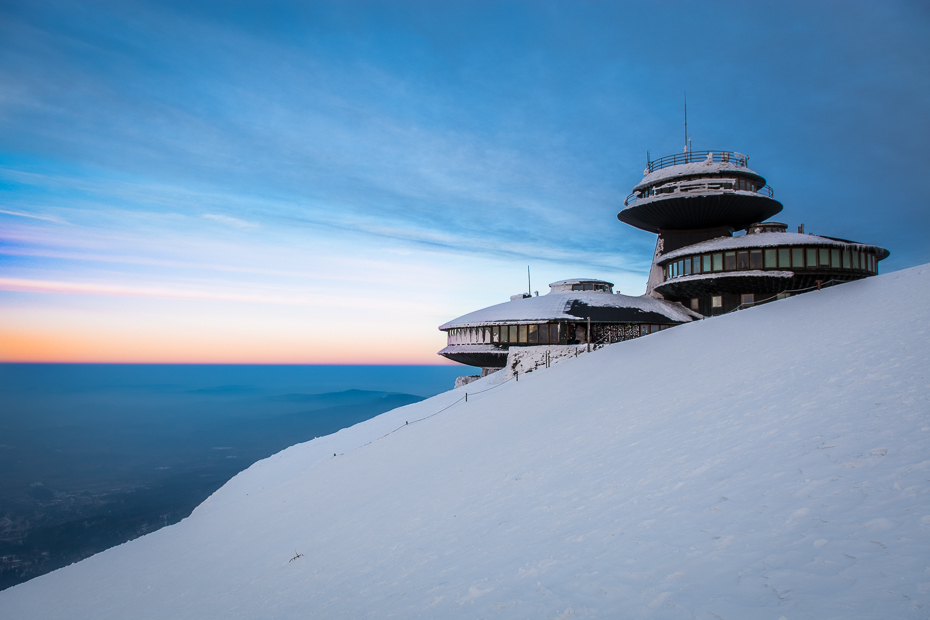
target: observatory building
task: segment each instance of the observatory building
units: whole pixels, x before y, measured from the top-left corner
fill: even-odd
[[[705,316],[711,316],[788,296],[795,293],[862,278],[878,273],[878,263],[890,254],[883,248],[842,239],[803,233],[803,224],[796,233],[789,233],[785,224],[763,221],[781,212],[783,208],[762,176],[748,167],[748,157],[739,153],[724,151],[686,152],[649,161],[642,180],[624,202],[625,208],[617,214],[620,221],[658,236],[646,294],[670,301],[679,302]]]
[[[702,317],[696,313],[688,310],[681,305],[646,296],[634,297],[613,293],[613,283],[592,279],[573,279],[551,283],[548,295],[532,296],[526,293],[512,296],[510,301],[464,315],[439,327],[447,335],[448,345],[438,353],[450,359],[467,365],[488,368],[504,367],[510,346],[525,346],[614,343],[652,333]]]
[[[804,233],[802,224],[796,233],[789,233],[785,224],[765,221],[783,209],[763,177],[748,167],[748,156],[730,151],[688,151],[684,153],[647,161],[643,179],[633,189],[617,217],[622,222],[658,236],[645,296],[634,297],[613,293],[612,283],[590,279],[563,280],[550,285],[550,292],[544,296],[514,295],[510,301],[467,314],[438,327],[447,334],[448,345],[438,353],[452,360],[491,371],[506,365],[509,348],[619,342],[710,316],[714,316],[802,292],[878,274],[878,263],[890,254],[885,248],[852,241]]]

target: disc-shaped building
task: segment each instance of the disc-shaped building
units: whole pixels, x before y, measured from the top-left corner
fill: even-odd
[[[762,176],[748,167],[748,157],[739,153],[724,151],[698,151],[665,157],[648,162],[644,177],[627,198],[618,219],[639,229],[659,234],[646,294],[681,303],[705,316],[711,316],[820,287],[862,278],[878,273],[878,262],[890,254],[884,248],[842,239],[803,233],[803,226],[795,233],[789,233],[785,224],[763,221],[781,212],[783,208]]]
[[[549,293],[541,296],[515,295],[510,301],[472,312],[446,323],[438,328],[447,334],[448,345],[438,353],[452,360],[472,366],[499,368],[504,366],[510,346],[528,346],[618,342],[658,331],[701,317],[678,304],[646,296],[634,297],[613,293],[613,283],[591,279],[573,279],[551,283]]]

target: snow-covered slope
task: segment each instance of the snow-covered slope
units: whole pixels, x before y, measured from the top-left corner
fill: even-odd
[[[805,295],[622,343],[475,394],[501,380],[496,375],[317,440],[291,448],[242,472],[181,523],[0,593],[2,618],[308,618],[416,617],[765,618],[927,618],[930,606],[930,266],[922,266]]]

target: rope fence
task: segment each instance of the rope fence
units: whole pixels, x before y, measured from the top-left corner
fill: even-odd
[[[420,422],[436,416],[463,401],[467,402],[469,393],[465,392],[463,396],[446,406],[436,412],[418,419],[410,421],[405,421],[405,424],[398,427],[397,428],[360,446],[356,449],[368,446],[389,436],[412,424]],[[515,376],[505,380],[498,384],[477,392],[473,392],[472,396],[484,393],[497,388],[506,383],[517,378],[517,374]],[[334,458],[338,454],[334,453]]]

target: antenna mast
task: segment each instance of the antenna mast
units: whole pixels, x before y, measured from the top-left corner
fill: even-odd
[[[689,150],[688,140],[687,119],[687,106],[686,91],[684,94],[684,128],[685,133],[684,135],[685,139],[685,143],[684,150],[687,154]]]
[[[532,292],[530,276],[530,267],[529,264],[527,268],[528,282],[528,294],[531,298]]]

